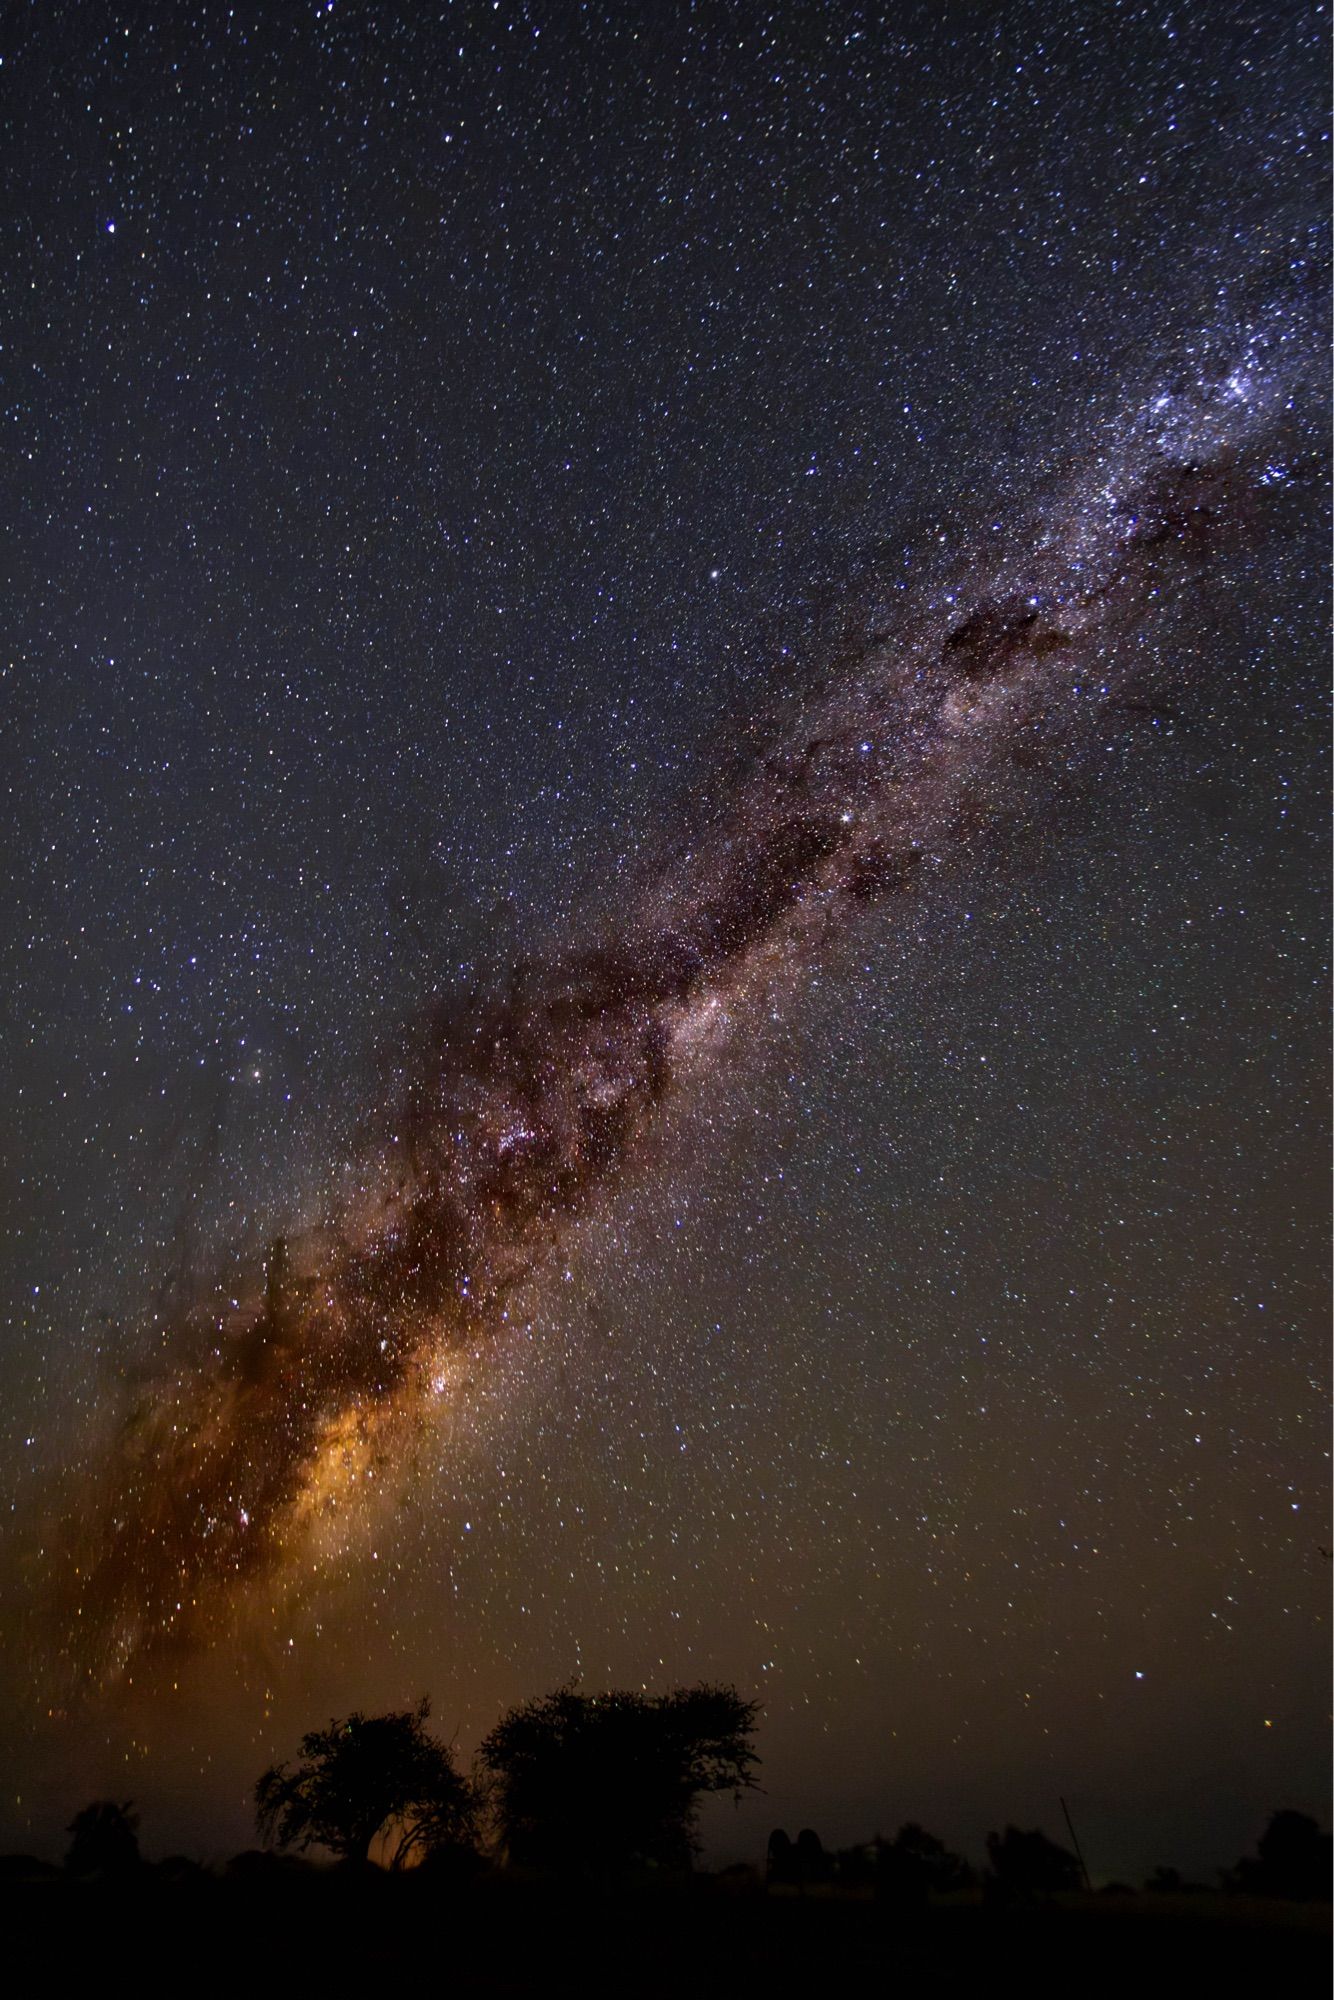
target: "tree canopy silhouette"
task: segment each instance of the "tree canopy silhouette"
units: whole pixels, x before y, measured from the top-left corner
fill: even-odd
[[[885,1858],[902,1873],[908,1873],[921,1883],[924,1890],[940,1894],[947,1894],[968,1888],[974,1881],[973,1869],[961,1857],[947,1849],[939,1839],[913,1821],[902,1825],[893,1843],[881,1843],[882,1865]]]
[[[397,1829],[391,1864],[397,1868],[434,1850],[475,1846],[478,1803],[471,1783],[456,1770],[449,1749],[425,1731],[430,1702],[424,1697],[414,1709],[370,1717],[356,1712],[302,1738],[298,1763],[273,1766],[262,1774],[254,1790],[260,1835],[280,1847],[322,1845],[346,1861],[366,1861],[375,1836]]]
[[[78,1813],[67,1829],[72,1838],[65,1860],[65,1868],[73,1875],[116,1874],[136,1867],[141,1862],[137,1836],[139,1821],[130,1802],[95,1801]]]
[[[586,1696],[568,1687],[513,1708],[483,1741],[479,1758],[492,1777],[499,1830],[511,1862],[555,1870],[617,1868],[637,1864],[688,1868],[694,1853],[698,1802],[709,1793],[739,1793],[754,1782],[751,1769],[758,1760],[750,1743],[759,1704],[743,1700],[733,1687],[701,1685],[653,1697],[624,1690]]]
[[[1003,1894],[1020,1900],[1080,1889],[1082,1880],[1078,1858],[1051,1840],[1039,1830],[1024,1831],[1007,1824],[1002,1837],[993,1832],[988,1834],[986,1844],[993,1885]]]
[[[1253,1894],[1301,1901],[1322,1900],[1329,1898],[1334,1842],[1309,1815],[1290,1809],[1274,1812],[1257,1842],[1257,1856],[1241,1858],[1226,1878],[1225,1886]]]

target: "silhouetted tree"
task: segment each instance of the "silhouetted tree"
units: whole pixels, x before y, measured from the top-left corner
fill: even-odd
[[[624,1691],[587,1696],[567,1687],[512,1709],[481,1744],[480,1761],[494,1779],[497,1821],[509,1858],[517,1864],[557,1870],[616,1868],[635,1863],[681,1868],[691,1865],[698,1801],[706,1794],[741,1791],[754,1782],[750,1769],[757,1760],[750,1743],[759,1708],[728,1687],[698,1686],[655,1697]]]
[[[425,1731],[430,1703],[425,1698],[412,1710],[376,1716],[354,1713],[302,1738],[299,1764],[270,1767],[255,1786],[256,1819],[262,1836],[280,1847],[322,1845],[346,1861],[365,1861],[375,1837],[393,1827],[399,1832],[391,1863],[396,1867],[439,1847],[475,1848],[478,1803],[472,1785],[456,1771],[449,1749]]]
[[[940,1840],[915,1823],[903,1824],[890,1846],[902,1871],[916,1873],[926,1891],[937,1894],[946,1894],[969,1888],[975,1879],[973,1870],[966,1861],[946,1848]]]
[[[29,1854],[18,1853],[0,1856],[0,1891],[10,1886],[24,1885],[40,1882],[48,1882],[58,1879],[60,1871],[54,1864]]]
[[[831,1864],[818,1834],[812,1828],[804,1828],[799,1831],[793,1853],[796,1877],[804,1885],[816,1884],[828,1879],[831,1872]]]
[[[1241,1858],[1225,1878],[1225,1886],[1251,1894],[1302,1901],[1327,1900],[1330,1895],[1334,1842],[1309,1815],[1291,1809],[1274,1812],[1257,1843],[1257,1856]]]
[[[1195,1894],[1202,1893],[1206,1885],[1184,1879],[1177,1868],[1166,1866],[1157,1866],[1143,1884],[1145,1892],[1151,1894]]]
[[[928,1884],[926,1871],[919,1857],[910,1850],[901,1848],[897,1842],[878,1840],[876,1844],[874,1886],[876,1902],[899,1922],[915,1919],[925,1914],[928,1902]]]
[[[878,1838],[875,1843],[864,1843],[838,1851],[835,1860],[835,1875],[840,1884],[850,1888],[866,1888],[874,1885],[876,1877],[877,1856],[879,1844]]]
[[[65,1860],[66,1870],[75,1875],[122,1873],[139,1866],[140,1858],[137,1835],[139,1820],[130,1802],[95,1801],[78,1813],[67,1829],[72,1838]]]
[[[158,1879],[175,1885],[195,1883],[206,1879],[207,1871],[199,1861],[183,1855],[175,1854],[166,1857],[156,1864],[156,1874]]]
[[[784,1829],[779,1828],[771,1831],[768,1841],[766,1856],[766,1879],[771,1882],[789,1883],[795,1879],[795,1865],[792,1842]]]
[[[1023,1831],[1007,1824],[1003,1836],[989,1832],[986,1842],[993,1888],[1006,1898],[1021,1901],[1082,1887],[1082,1872],[1077,1857],[1053,1842],[1039,1830]]]

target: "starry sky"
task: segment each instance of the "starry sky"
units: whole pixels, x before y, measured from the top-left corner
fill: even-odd
[[[1325,284],[1326,7],[1244,4],[362,5],[52,6],[11,11],[1,32],[7,279],[0,296],[7,485],[3,1137],[0,1141],[6,1767],[0,1840],[49,1852],[89,1796],[134,1797],[148,1853],[248,1845],[253,1776],[325,1715],[431,1696],[465,1755],[508,1703],[553,1686],[729,1681],[764,1702],[762,1797],[709,1811],[710,1857],[754,1856],[772,1823],[846,1842],[918,1818],[975,1857],[990,1825],[1057,1823],[1067,1796],[1095,1876],[1231,1862],[1278,1805],[1323,1811],[1328,1587]]]

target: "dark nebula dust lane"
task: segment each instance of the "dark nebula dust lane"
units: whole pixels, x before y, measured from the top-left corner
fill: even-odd
[[[569,1229],[604,1204],[652,1146],[658,1110],[676,1089],[744,1056],[733,1025],[758,992],[772,998],[853,911],[881,903],[891,925],[922,870],[979,841],[1004,840],[1050,785],[1071,782],[1096,744],[1152,718],[1162,667],[1138,641],[1156,601],[1207,585],[1216,557],[1284,530],[1319,485],[1311,372],[1319,348],[1310,271],[1298,271],[1279,300],[1225,338],[1214,334],[1087,442],[1079,469],[1016,517],[981,517],[963,537],[922,547],[909,568],[877,577],[864,640],[829,663],[822,683],[726,791],[690,852],[622,911],[595,948],[519,967],[499,991],[460,994],[433,1009],[402,1056],[402,1084],[359,1203],[334,1226],[276,1237],[250,1298],[202,1301],[152,1332],[165,1361],[123,1423],[95,1503],[84,1490],[68,1541],[61,1644],[78,1675],[98,1682],[163,1647],[207,1642],[235,1594],[296,1558],[348,1457],[442,1395],[441,1358],[480,1350],[507,1325],[521,1292],[541,1284]]]

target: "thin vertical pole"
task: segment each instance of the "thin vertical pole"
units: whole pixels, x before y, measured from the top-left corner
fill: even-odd
[[[1060,1802],[1065,1819],[1080,1866],[1086,1888],[1091,1894],[1091,1882],[1082,1851],[1065,1798],[1061,1796]]]

